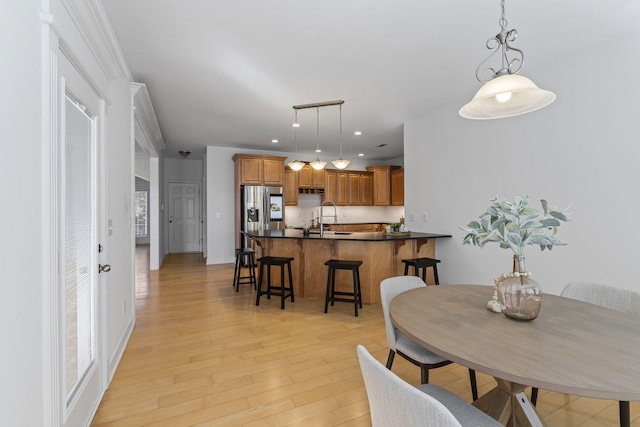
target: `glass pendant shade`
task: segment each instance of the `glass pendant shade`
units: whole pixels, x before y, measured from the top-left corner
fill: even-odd
[[[327,162],[323,161],[321,161],[318,157],[317,159],[309,163],[315,170],[321,170],[326,166]]]
[[[304,166],[304,162],[301,161],[297,159],[296,160],[289,162],[288,165],[292,170],[297,171],[301,170]]]
[[[505,118],[519,115],[535,111],[545,107],[555,101],[556,95],[552,92],[538,88],[529,78],[514,74],[506,74],[494,78],[483,85],[471,101],[462,107],[459,111],[459,115],[463,118],[481,120]]]
[[[332,163],[336,168],[340,169],[344,169],[349,165],[350,161],[345,159],[341,156],[341,157],[337,159],[332,161]]]

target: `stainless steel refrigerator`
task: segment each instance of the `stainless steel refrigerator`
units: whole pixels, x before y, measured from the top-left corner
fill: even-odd
[[[240,190],[241,192],[241,205],[240,209],[241,215],[240,221],[241,231],[259,231],[281,229],[285,228],[285,209],[283,193],[283,187],[263,186],[253,186],[243,185]],[[252,242],[245,236],[241,234],[241,241],[244,247],[253,247]]]

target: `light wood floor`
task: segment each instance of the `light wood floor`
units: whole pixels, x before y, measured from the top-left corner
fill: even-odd
[[[259,306],[255,307],[255,291],[244,285],[237,294],[232,287],[233,265],[205,266],[199,254],[168,255],[160,271],[148,271],[148,247],[137,248],[136,289],[137,320],[134,332],[113,380],[95,416],[92,426],[201,426],[232,425],[261,426],[370,426],[368,404],[355,350],[357,344],[364,344],[376,358],[384,363],[388,354],[381,305],[365,305],[358,318],[353,316],[353,306],[347,303],[338,303],[323,314],[324,301],[298,298],[294,304],[287,300],[285,310],[280,310],[278,299],[267,300],[263,297]],[[618,402],[568,396],[541,390],[537,407],[549,426],[618,426]],[[444,387],[470,401],[471,397],[467,369],[455,364],[431,371],[430,382]],[[397,356],[392,371],[416,386],[419,382],[419,369]],[[487,392],[495,384],[491,377],[478,373],[479,394]],[[640,404],[631,403],[631,415],[634,426],[640,427]]]

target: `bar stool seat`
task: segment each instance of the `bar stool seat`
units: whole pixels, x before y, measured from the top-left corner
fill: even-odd
[[[422,279],[426,284],[426,271],[429,267],[433,268],[435,284],[439,286],[439,280],[437,270],[437,264],[441,262],[440,260],[431,258],[423,257],[424,258],[407,259],[401,260],[405,264],[404,271],[404,276],[408,275],[410,265],[414,267],[414,275],[419,277],[419,270],[422,270]]]
[[[353,302],[355,315],[358,318],[358,306],[362,309],[362,297],[359,272],[359,268],[363,262],[358,260],[340,260],[332,259],[325,262],[328,267],[327,285],[326,292],[324,313],[327,313],[329,301],[333,307],[335,301],[346,302]],[[353,292],[335,291],[335,274],[336,270],[351,270],[353,279]],[[343,298],[348,296],[352,298]]]
[[[291,266],[291,262],[295,258],[287,257],[281,257],[265,256],[258,259],[260,263],[256,301],[256,306],[258,306],[262,295],[267,295],[267,299],[270,299],[272,295],[279,296],[281,297],[281,309],[284,309],[285,301],[286,298],[290,298],[291,302],[294,303],[294,293]],[[280,286],[272,286],[271,277],[271,266],[276,266],[280,267]],[[267,269],[267,286],[266,290],[262,290],[263,276],[264,278],[263,271],[266,265]],[[288,269],[289,287],[285,287],[285,265]]]
[[[255,290],[256,286],[255,263],[255,251],[251,248],[235,248],[235,254],[236,258],[235,261],[234,280],[233,285],[238,293],[240,284],[253,284]],[[242,276],[242,267],[245,262],[248,270],[248,276]]]

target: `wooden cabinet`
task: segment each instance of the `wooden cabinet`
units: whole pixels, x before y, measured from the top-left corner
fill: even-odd
[[[336,190],[335,197],[334,203],[339,206],[344,206],[348,205],[348,196],[349,192],[348,179],[348,173],[344,172],[336,172]],[[330,200],[332,199],[327,199],[325,196],[325,200]]]
[[[373,206],[373,177],[372,173],[366,172],[362,172],[360,175],[360,206]]]
[[[263,161],[263,181],[264,185],[284,185],[284,161],[286,158],[279,160],[269,159],[265,158]]]
[[[261,156],[237,153],[232,158],[235,163],[235,176],[237,185],[264,185],[283,186],[284,182],[284,162],[287,157],[267,156]]]
[[[404,169],[391,170],[391,206],[404,206]]]
[[[348,187],[347,206],[369,206],[373,205],[373,195],[372,174],[368,172],[358,172],[354,171],[348,173]]]
[[[285,169],[284,174],[284,196],[285,206],[298,206],[298,173],[290,169]]]
[[[376,206],[387,206],[391,205],[391,172],[401,168],[398,166],[383,165],[379,166],[368,166],[366,170],[373,173],[373,204]]]
[[[330,200],[335,202],[337,197],[336,198],[337,182],[337,171],[326,170],[324,176],[324,200]]]
[[[326,170],[324,176],[324,200],[330,200],[339,206],[373,206],[373,177],[372,173],[360,171],[344,171]]]
[[[348,185],[347,206],[360,206],[360,172],[349,172],[348,175]]]
[[[325,169],[317,170],[309,165],[305,165],[298,173],[298,182],[299,188],[306,188],[321,189],[325,188]]]

